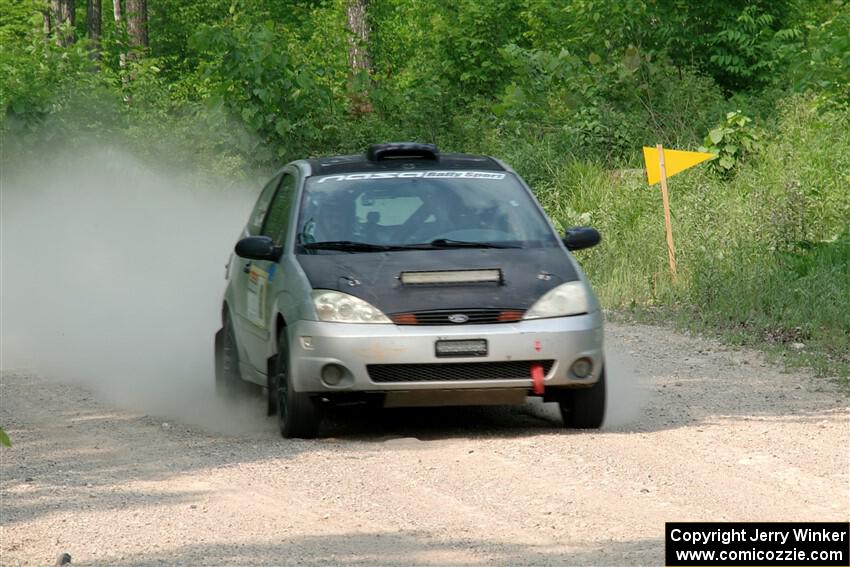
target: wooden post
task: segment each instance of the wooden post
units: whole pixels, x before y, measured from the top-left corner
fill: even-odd
[[[672,234],[672,230],[666,172],[663,147],[661,143],[657,147],[659,159],[660,173],[660,182],[661,186],[665,220],[666,237],[668,248],[668,258],[673,284],[677,282],[675,251]]]

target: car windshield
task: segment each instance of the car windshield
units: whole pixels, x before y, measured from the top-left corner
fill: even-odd
[[[301,253],[318,250],[341,253],[415,249],[464,248],[524,248],[557,246],[557,240],[535,203],[514,175],[501,172],[407,171],[320,176],[308,179],[302,200],[297,230],[297,244]]]

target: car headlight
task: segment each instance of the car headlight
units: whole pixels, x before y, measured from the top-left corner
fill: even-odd
[[[314,290],[312,294],[313,302],[320,321],[331,322],[354,323],[392,323],[389,319],[379,310],[365,301],[354,296],[339,292],[327,290]]]
[[[555,287],[542,296],[525,314],[524,319],[533,319],[567,316],[589,313],[590,309],[590,299],[585,284],[579,281],[573,281]]]

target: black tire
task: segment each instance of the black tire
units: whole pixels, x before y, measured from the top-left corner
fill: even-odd
[[[274,391],[278,417],[278,423],[281,434],[284,438],[313,438],[317,436],[322,416],[322,412],[318,402],[311,394],[294,391],[291,373],[286,331],[284,328],[278,342],[278,352],[275,367],[275,372],[270,381],[270,393]]]
[[[588,388],[576,389],[566,392],[563,400],[559,401],[560,410],[566,427],[580,429],[595,429],[600,428],[604,420],[606,404],[606,372],[603,366],[599,379],[596,384]]]
[[[278,410],[277,393],[277,389],[275,385],[275,367],[273,364],[269,369],[267,381],[266,395],[267,407],[267,416],[271,416],[276,415]]]
[[[216,394],[223,399],[231,399],[249,394],[252,386],[242,379],[239,367],[238,349],[234,330],[229,317],[225,317],[222,328],[216,333],[214,342],[215,362],[215,384]]]

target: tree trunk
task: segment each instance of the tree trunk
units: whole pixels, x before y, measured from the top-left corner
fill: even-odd
[[[126,64],[126,52],[123,45],[124,31],[122,19],[121,0],[113,0],[113,11],[116,30],[116,34],[119,38],[119,62],[122,85],[124,90],[123,99],[125,103],[130,103],[130,98],[126,91],[126,88],[128,84],[129,78],[125,72]]]
[[[368,86],[371,70],[371,65],[368,51],[369,37],[369,29],[366,9],[368,0],[348,0],[346,9],[349,31],[349,61],[351,76],[350,82],[351,110],[353,114],[364,114],[372,111],[372,107],[368,99]]]
[[[43,28],[45,36],[45,41],[47,41],[52,31],[51,26],[51,8],[52,10],[51,0],[46,0],[44,4],[43,11]]]
[[[347,16],[349,29],[351,33],[349,40],[349,63],[353,72],[364,71],[369,71],[370,65],[367,48],[369,39],[369,30],[366,9],[366,0],[349,0],[347,7]]]
[[[128,35],[131,49],[136,51],[135,55],[148,47],[147,0],[126,0]]]
[[[62,0],[61,4],[62,8],[62,22],[68,26],[68,29],[65,35],[66,46],[67,45],[75,41],[75,29],[76,19],[75,0]]]
[[[116,32],[119,38],[123,37],[122,12],[120,0],[113,0],[113,10]],[[126,67],[126,56],[125,52],[122,48],[119,52],[119,65],[122,70]],[[122,82],[126,82],[126,77],[124,77]]]
[[[97,44],[100,41],[102,28],[101,11],[101,0],[87,0],[86,23],[88,38]]]
[[[50,28],[55,34],[57,44],[64,47],[72,44],[75,40],[75,4],[74,0],[51,0],[50,4],[50,8],[52,23],[47,21],[45,26]]]

